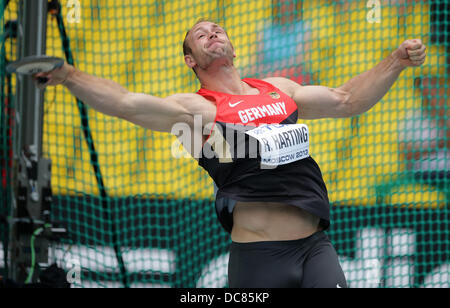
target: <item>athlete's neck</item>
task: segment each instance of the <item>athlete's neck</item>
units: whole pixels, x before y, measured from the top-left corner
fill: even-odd
[[[242,81],[238,71],[233,65],[229,66],[227,65],[217,67],[211,66],[204,70],[200,69],[197,72],[202,88],[207,89],[213,91],[231,94],[236,95],[244,95],[248,94],[251,89],[249,85]]]

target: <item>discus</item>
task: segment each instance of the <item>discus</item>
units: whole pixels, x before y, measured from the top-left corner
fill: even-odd
[[[9,63],[6,67],[7,73],[13,73],[30,76],[39,73],[44,72],[48,72],[63,66],[64,62],[62,58],[46,56],[29,56],[13,62]],[[38,77],[37,79],[39,83],[44,83],[48,81],[48,78],[44,77]]]

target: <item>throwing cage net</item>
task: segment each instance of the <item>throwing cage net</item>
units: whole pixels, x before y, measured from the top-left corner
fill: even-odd
[[[449,287],[450,275],[449,203],[450,191],[450,117],[450,1],[336,1],[314,0],[279,1],[271,0],[173,0],[157,1],[61,0],[61,11],[47,15],[47,55],[62,57],[84,72],[115,81],[132,91],[164,97],[175,93],[198,91],[199,83],[183,61],[182,44],[186,31],[201,17],[211,19],[225,26],[237,53],[235,63],[243,77],[285,76],[303,84],[318,84],[337,88],[354,76],[371,68],[392,52],[406,39],[419,38],[427,45],[428,59],[422,67],[406,69],[384,98],[368,112],[351,118],[303,121],[311,130],[311,153],[321,167],[331,203],[331,225],[327,233],[336,248],[350,287]],[[62,86],[48,87],[45,93],[43,140],[43,155],[52,161],[51,184],[52,191],[51,220],[66,228],[67,233],[51,244],[50,261],[69,271],[78,270],[73,287],[226,287],[229,236],[221,227],[215,215],[213,182],[194,160],[181,151],[173,136],[144,129],[120,119],[103,115],[88,107],[80,114],[79,102]],[[0,269],[5,274],[6,260],[12,257],[7,251],[10,222],[13,179],[12,157],[14,118],[15,78],[5,72],[5,64],[17,58],[13,27],[5,26],[17,18],[18,0],[3,1],[0,13],[2,22],[0,156],[1,167],[0,238],[1,242]]]

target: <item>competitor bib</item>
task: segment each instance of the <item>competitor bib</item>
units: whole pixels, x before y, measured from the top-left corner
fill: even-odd
[[[271,166],[275,166],[287,164],[309,157],[309,132],[306,124],[270,124],[255,128],[246,132],[250,136],[258,140],[260,145],[261,161],[261,165]]]

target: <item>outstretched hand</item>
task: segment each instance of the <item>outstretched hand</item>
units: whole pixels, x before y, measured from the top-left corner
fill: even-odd
[[[61,67],[48,72],[43,72],[33,75],[33,78],[36,84],[36,85],[39,89],[43,89],[48,86],[52,86],[64,83],[67,79],[73,67],[66,63]]]
[[[416,66],[421,66],[425,62],[426,58],[426,47],[420,39],[410,39],[403,42],[396,51],[394,51],[392,55],[399,60],[401,64],[405,67]]]

